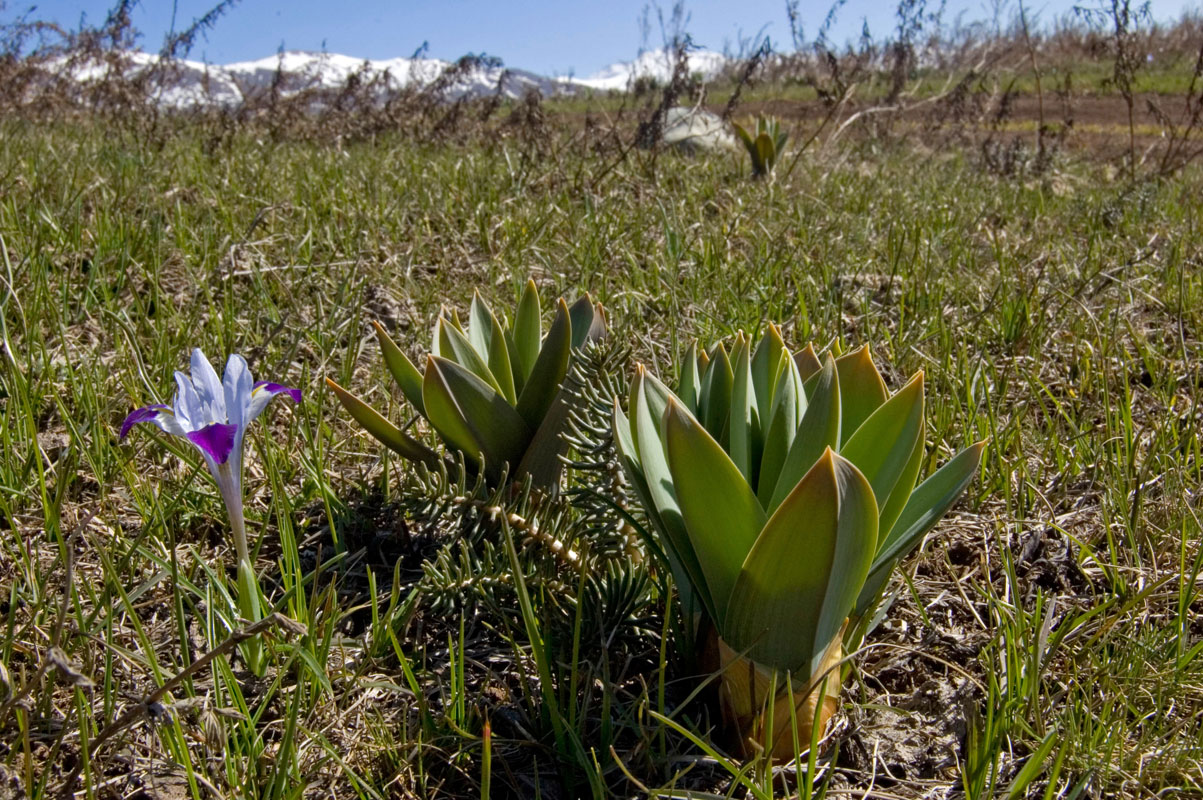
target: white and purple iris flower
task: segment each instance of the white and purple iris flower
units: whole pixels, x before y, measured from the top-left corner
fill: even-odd
[[[253,382],[246,360],[238,354],[229,355],[221,380],[201,350],[193,349],[191,360],[191,378],[179,371],[175,371],[176,393],[171,406],[159,404],[139,408],[127,416],[121,427],[120,436],[123,440],[135,424],[149,421],[165,432],[186,438],[201,452],[226,504],[234,532],[239,561],[249,563],[242,502],[241,472],[243,443],[246,429],[262,412],[274,396],[285,394],[298,404],[301,399],[301,390],[266,381]]]

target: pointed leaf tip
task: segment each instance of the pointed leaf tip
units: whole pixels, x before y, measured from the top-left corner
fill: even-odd
[[[416,367],[396,344],[378,321],[373,320],[378,341],[386,366],[406,398],[418,412],[424,414],[424,407],[422,399],[422,377]]]
[[[326,377],[326,384],[334,393],[346,411],[372,436],[390,449],[407,459],[433,467],[437,462],[437,457],[434,451],[406,434],[390,422],[369,405],[342,387],[331,378]]]

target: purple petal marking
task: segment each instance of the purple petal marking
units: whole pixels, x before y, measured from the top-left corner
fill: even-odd
[[[262,390],[271,394],[286,393],[295,403],[299,404],[302,398],[301,389],[295,388],[287,387],[277,383],[266,381],[258,381],[253,388],[253,393]]]
[[[224,423],[213,423],[198,430],[186,433],[187,438],[205,453],[211,457],[216,464],[224,464],[228,459],[234,447],[238,426]]]
[[[121,426],[119,439],[123,440],[135,424],[152,420],[163,410],[170,410],[168,406],[156,404],[137,409],[128,415]]]

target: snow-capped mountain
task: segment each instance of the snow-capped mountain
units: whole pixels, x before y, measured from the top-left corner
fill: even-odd
[[[162,106],[181,110],[209,105],[235,107],[274,88],[285,95],[308,89],[339,89],[354,76],[379,83],[381,95],[413,85],[428,86],[446,75],[450,79],[441,89],[441,97],[450,100],[491,95],[499,91],[507,98],[520,98],[534,88],[546,96],[571,93],[583,88],[598,90],[625,90],[640,76],[666,81],[672,74],[672,52],[657,50],[643,53],[634,61],[615,63],[586,78],[548,78],[531,72],[483,63],[472,65],[457,75],[451,62],[427,58],[359,59],[341,54],[289,51],[257,60],[217,65],[183,59],[161,65],[157,56],[137,51],[124,54],[120,63],[128,78],[147,77],[149,94]],[[104,79],[114,67],[110,62],[75,62],[62,58],[48,62],[46,68],[62,77],[65,71],[83,86]],[[723,55],[708,50],[689,53],[689,70],[708,79],[714,77],[728,61]]]

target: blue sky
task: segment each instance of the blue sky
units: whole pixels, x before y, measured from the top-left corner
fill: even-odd
[[[431,56],[450,60],[471,51],[499,56],[508,65],[551,75],[588,75],[608,64],[634,57],[641,44],[640,16],[647,0],[609,0],[605,2],[574,2],[570,0],[529,0],[523,3],[480,0],[337,0],[241,0],[193,50],[192,57],[218,64],[261,58],[280,48],[336,52],[363,58],[387,58],[410,55],[426,41]],[[788,48],[790,40],[784,0],[695,0],[686,3],[690,18],[688,29],[698,44],[709,49],[737,48],[741,38],[750,38],[763,30],[777,45]],[[141,46],[155,51],[172,24],[173,9],[178,30],[206,11],[217,0],[142,0],[135,13],[135,26],[146,34]],[[835,39],[841,42],[858,34],[864,19],[876,37],[891,31],[896,0],[848,0],[839,15]],[[91,23],[101,22],[114,0],[40,0],[31,17],[75,26],[83,13]],[[992,14],[988,0],[948,0],[944,19],[988,19]],[[1048,22],[1084,0],[1032,0],[1028,6]],[[1185,8],[1199,8],[1199,0],[1153,0],[1152,8],[1157,19],[1176,19]],[[800,2],[805,31],[811,36],[821,23],[831,3]],[[0,20],[8,21],[33,5],[34,0],[0,0]],[[661,37],[653,17],[650,46],[659,46]]]

